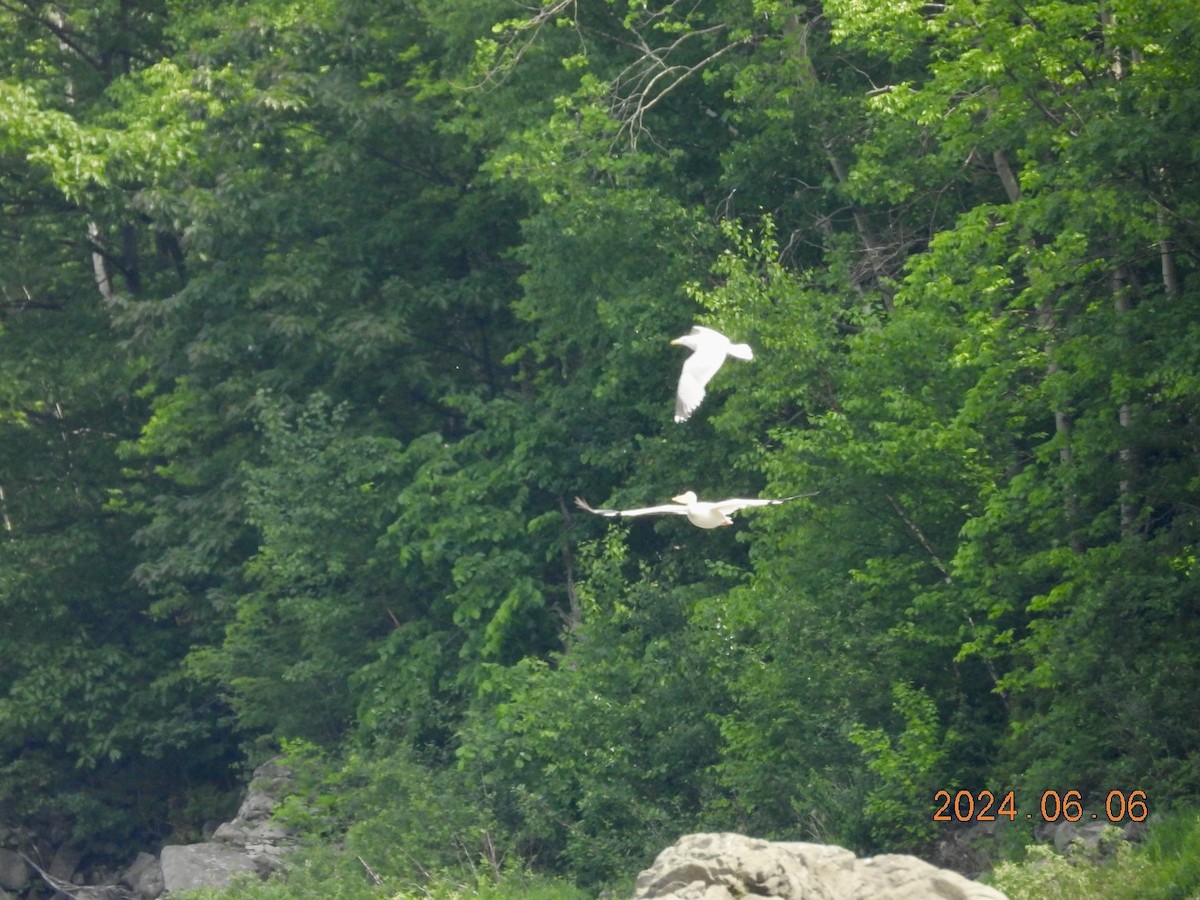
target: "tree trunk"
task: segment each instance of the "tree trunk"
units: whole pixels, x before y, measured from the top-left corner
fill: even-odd
[[[1130,443],[1129,437],[1133,419],[1132,407],[1127,398],[1123,398],[1118,405],[1118,421],[1126,436],[1118,452],[1120,468],[1120,476],[1118,486],[1120,535],[1124,537],[1132,533],[1136,511],[1136,500],[1132,493],[1132,479],[1133,469],[1136,462],[1136,453]],[[1122,320],[1130,310],[1129,293],[1120,269],[1114,269],[1111,277],[1115,308],[1117,315],[1117,327],[1119,335],[1125,331]]]

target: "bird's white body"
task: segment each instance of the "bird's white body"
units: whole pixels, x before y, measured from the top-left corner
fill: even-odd
[[[729,514],[745,508],[776,505],[801,497],[813,496],[808,494],[775,499],[751,499],[735,498],[710,502],[700,501],[695,493],[690,490],[673,498],[674,503],[650,507],[625,510],[607,509],[594,509],[580,498],[575,498],[576,505],[585,511],[609,517],[633,517],[651,515],[685,515],[692,524],[700,528],[709,529],[734,524]]]
[[[710,328],[696,325],[689,334],[673,339],[671,344],[689,347],[694,352],[684,362],[678,386],[674,419],[678,423],[686,421],[704,399],[707,384],[720,368],[729,355],[746,361],[753,359],[753,352],[749,345],[744,343],[733,343],[723,334]]]

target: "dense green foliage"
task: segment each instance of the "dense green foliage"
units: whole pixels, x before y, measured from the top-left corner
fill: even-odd
[[[1030,845],[1026,859],[1020,862],[1005,862],[997,865],[991,881],[1012,900],[1041,900],[1048,897],[1076,900],[1100,896],[1114,900],[1138,900],[1143,897],[1158,900],[1183,900],[1195,896],[1200,883],[1200,855],[1196,850],[1200,836],[1200,819],[1193,813],[1165,818],[1151,829],[1144,844],[1129,844],[1120,840],[1115,827],[1092,848],[1069,846],[1060,854],[1043,845]]]
[[[908,851],[935,841],[934,790],[1146,792],[1153,810],[1200,796],[1200,435],[1200,9],[1166,0],[951,0],[947,4],[717,0],[698,2],[443,0],[102,0],[88,4],[16,0],[0,8],[0,612],[0,824],[126,849],[138,841],[190,838],[249,766],[286,747],[304,778],[289,814],[314,840],[343,840],[348,857],[323,862],[407,884],[440,869],[558,873],[590,888],[633,872],[679,834],[702,827]],[[691,489],[703,496],[819,494],[704,532],[675,517],[615,524],[577,511],[572,498],[636,507]],[[674,425],[671,396],[683,354],[666,343],[700,320],[754,345],[755,361],[723,368],[696,417]]]
[[[1099,896],[1111,900],[1190,900],[1200,885],[1200,822],[1194,812],[1162,818],[1151,827],[1141,843],[1129,843],[1120,838],[1120,829],[1110,826],[1093,848],[1073,843],[1060,853],[1043,844],[1030,845],[1021,861],[1002,861],[984,879],[1012,900],[1090,900]],[[410,898],[434,898],[448,900],[574,900],[585,895],[563,880],[533,877],[518,870],[505,870],[497,875],[483,874],[471,867],[406,884],[401,878],[386,881],[363,869],[362,861],[322,850],[293,865],[286,874],[263,883],[250,876],[226,889],[197,892],[195,896],[207,900],[224,900],[235,897],[256,900],[292,900],[318,896],[352,900],[406,900]]]

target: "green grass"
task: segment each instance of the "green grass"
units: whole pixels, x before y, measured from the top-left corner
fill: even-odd
[[[523,872],[506,872],[497,877],[480,872],[462,877],[447,874],[435,875],[419,883],[375,878],[364,866],[343,864],[329,865],[330,857],[326,856],[293,865],[284,872],[265,882],[253,876],[241,876],[226,889],[207,889],[184,892],[178,896],[187,900],[308,900],[316,896],[326,900],[588,900],[591,896],[568,882]]]
[[[1200,900],[1200,812],[1191,811],[1168,816],[1153,826],[1141,845],[1116,841],[1093,851],[1062,855],[1043,845],[1029,846],[1024,861],[999,863],[987,880],[1013,900],[1175,900]]]
[[[1200,809],[1166,815],[1149,829],[1145,841],[1134,845],[1118,839],[1103,842],[1099,848],[1063,855],[1044,845],[1028,846],[1023,860],[998,863],[984,880],[1016,900],[1200,900]],[[513,869],[495,873],[486,867],[471,868],[455,873],[435,874],[420,882],[394,878],[379,879],[357,856],[318,849],[266,883],[250,877],[226,889],[187,892],[187,900],[303,900],[318,896],[325,900],[582,900],[594,896],[564,881]]]

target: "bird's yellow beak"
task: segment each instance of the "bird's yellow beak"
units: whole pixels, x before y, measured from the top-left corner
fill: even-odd
[[[676,339],[672,339],[669,343],[673,345],[678,345],[680,344],[680,340],[681,339],[677,338]]]

